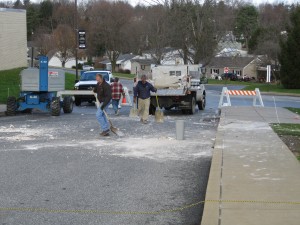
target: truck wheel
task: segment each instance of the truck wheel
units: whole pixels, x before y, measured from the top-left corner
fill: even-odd
[[[149,111],[150,116],[151,115],[155,115],[156,107],[154,105],[150,104]]]
[[[81,104],[81,99],[76,99],[75,97],[75,104],[76,106],[80,106]]]
[[[206,105],[206,100],[204,96],[201,102],[200,100],[198,103],[198,106],[199,110],[204,110]]]
[[[65,96],[63,100],[63,109],[64,113],[72,113],[73,109],[73,100],[71,96]]]
[[[195,113],[196,107],[196,102],[195,97],[192,97],[191,104],[191,108],[189,110],[189,114],[193,115]]]
[[[7,106],[6,115],[8,116],[12,116],[16,115],[16,111],[17,107],[16,98],[14,97],[8,97],[7,100]]]
[[[58,97],[54,97],[52,98],[51,107],[51,115],[54,116],[59,116],[61,111],[60,102],[60,98]]]

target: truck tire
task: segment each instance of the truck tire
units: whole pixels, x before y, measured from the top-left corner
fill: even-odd
[[[73,109],[73,100],[71,96],[65,96],[63,100],[63,109],[64,113],[72,113]]]
[[[155,115],[156,107],[154,105],[150,104],[149,111],[150,116],[151,115]]]
[[[51,115],[54,116],[59,116],[61,111],[60,100],[60,98],[58,97],[53,97],[51,103]]]
[[[205,95],[202,100],[203,101],[199,101],[198,104],[199,111],[200,110],[204,110],[206,105],[206,102]]]
[[[17,107],[16,98],[11,96],[12,97],[8,97],[7,100],[7,106],[6,115],[8,116],[12,116],[16,115],[16,111]]]
[[[196,109],[196,102],[195,97],[192,97],[191,104],[191,106],[189,110],[189,114],[193,115],[195,113]]]
[[[76,106],[80,106],[81,104],[81,99],[79,99],[75,98],[75,104]]]

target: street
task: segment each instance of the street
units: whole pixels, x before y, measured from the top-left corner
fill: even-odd
[[[95,118],[95,106],[87,104],[80,107],[75,107],[72,114],[62,114],[58,117],[52,117],[48,114],[36,112],[30,115],[18,115],[14,117],[1,117],[0,134],[0,178],[0,224],[35,224],[39,225],[50,224],[137,224],[180,224],[195,225],[200,223],[203,207],[202,203],[183,209],[179,209],[204,199],[211,159],[211,150],[213,146],[218,120],[215,110],[209,109],[198,112],[194,115],[182,115],[180,111],[165,112],[165,120],[163,124],[155,122],[153,117],[150,118],[150,124],[144,125],[140,123],[138,118],[128,118],[130,107],[122,107],[120,116],[111,115],[114,126],[118,127],[126,135],[122,138],[112,135],[108,137],[99,137],[99,126]],[[186,139],[182,141],[176,140],[175,123],[176,119],[184,119],[186,127],[185,134]]]

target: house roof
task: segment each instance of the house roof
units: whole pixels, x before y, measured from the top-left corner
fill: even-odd
[[[243,68],[252,62],[255,58],[253,57],[216,57],[211,60],[211,61],[208,65],[208,67],[213,67],[218,68],[229,67]]]
[[[131,62],[136,62],[142,65],[147,65],[156,64],[156,61],[153,59],[132,59]]]
[[[136,55],[130,54],[123,54],[119,56],[117,60],[118,63],[120,63],[133,59],[135,56],[136,58]],[[112,62],[108,59],[103,61],[99,62],[102,64],[109,64]]]

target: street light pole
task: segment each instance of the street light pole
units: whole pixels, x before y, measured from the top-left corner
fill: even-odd
[[[78,81],[78,17],[77,4],[77,0],[75,0],[75,38],[76,42],[75,49],[75,60],[76,76],[76,81]]]

